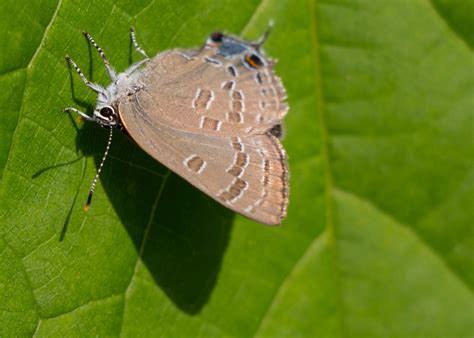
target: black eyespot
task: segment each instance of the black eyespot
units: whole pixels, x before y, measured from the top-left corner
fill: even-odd
[[[224,36],[223,33],[219,32],[216,32],[212,33],[210,37],[212,41],[218,43],[222,42],[223,36]]]
[[[111,116],[114,112],[112,108],[107,106],[105,107],[104,107],[100,109],[100,113],[102,116],[107,118]]]
[[[257,68],[263,66],[264,64],[263,60],[257,55],[252,53],[253,54],[249,54],[245,55],[244,62],[248,65],[253,68]]]
[[[275,124],[269,131],[268,129],[268,133],[269,133],[274,136],[278,138],[278,139],[282,139],[284,133],[284,129],[282,124]]]

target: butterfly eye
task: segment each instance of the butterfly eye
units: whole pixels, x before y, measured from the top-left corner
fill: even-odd
[[[264,64],[263,60],[257,55],[252,53],[253,54],[246,54],[244,60],[246,64],[253,68],[257,68],[263,66]]]
[[[223,33],[219,32],[215,32],[211,34],[210,38],[212,42],[218,43],[222,42],[223,37]]]
[[[100,112],[100,115],[106,118],[107,118],[113,115],[114,114],[114,110],[109,106],[104,106],[106,107],[101,108],[99,112]]]

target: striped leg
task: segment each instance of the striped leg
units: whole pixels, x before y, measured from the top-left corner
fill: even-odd
[[[80,77],[83,82],[89,87],[93,90],[98,93],[104,92],[104,90],[101,86],[94,83],[93,83],[87,79],[81,70],[73,60],[67,55],[65,57],[67,61],[76,71]]]
[[[92,117],[91,117],[75,108],[71,107],[68,107],[64,109],[63,112],[71,112],[76,113],[81,116],[84,120],[89,121],[94,121],[96,120]]]

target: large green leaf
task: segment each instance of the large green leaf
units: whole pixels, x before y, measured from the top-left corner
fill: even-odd
[[[148,0],[134,1],[4,0],[0,5],[0,88],[0,336],[85,336],[102,335],[184,337],[196,336],[279,337],[472,337],[474,333],[474,272],[472,223],[474,219],[474,118],[473,2],[456,0],[323,0],[181,1]],[[139,57],[132,51],[127,30],[133,24],[145,49],[150,55],[169,48],[199,46],[209,32],[220,29],[256,39],[271,18],[277,23],[266,45],[267,53],[280,60],[277,69],[288,90],[290,106],[285,143],[291,166],[291,199],[289,215],[281,228],[269,228],[232,214],[151,159],[123,135],[116,135],[89,213],[81,209],[107,140],[107,132],[94,124],[84,124],[61,112],[68,105],[90,110],[96,99],[63,60],[66,53],[72,56],[90,78],[103,84],[108,81],[100,60],[80,33],[87,29],[102,46],[117,69],[121,70]]]

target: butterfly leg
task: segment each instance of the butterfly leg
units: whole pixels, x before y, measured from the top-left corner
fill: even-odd
[[[82,112],[75,108],[71,107],[68,107],[64,109],[63,112],[71,112],[76,113],[81,116],[84,120],[89,121],[95,121],[95,119]]]
[[[117,77],[117,76],[114,69],[113,68],[110,64],[103,51],[97,44],[88,32],[83,32],[83,34],[87,39],[97,50],[103,61],[110,78],[114,82],[116,81]]]
[[[149,59],[148,55],[146,53],[143,49],[138,43],[136,39],[135,31],[133,27],[132,28],[131,26],[130,31],[131,40],[137,52],[139,53],[147,59]]]
[[[100,93],[104,92],[104,90],[101,86],[94,83],[93,83],[87,79],[81,70],[73,60],[67,55],[65,57],[67,61],[76,71],[80,77],[83,82],[90,88],[95,91],[95,92]]]

